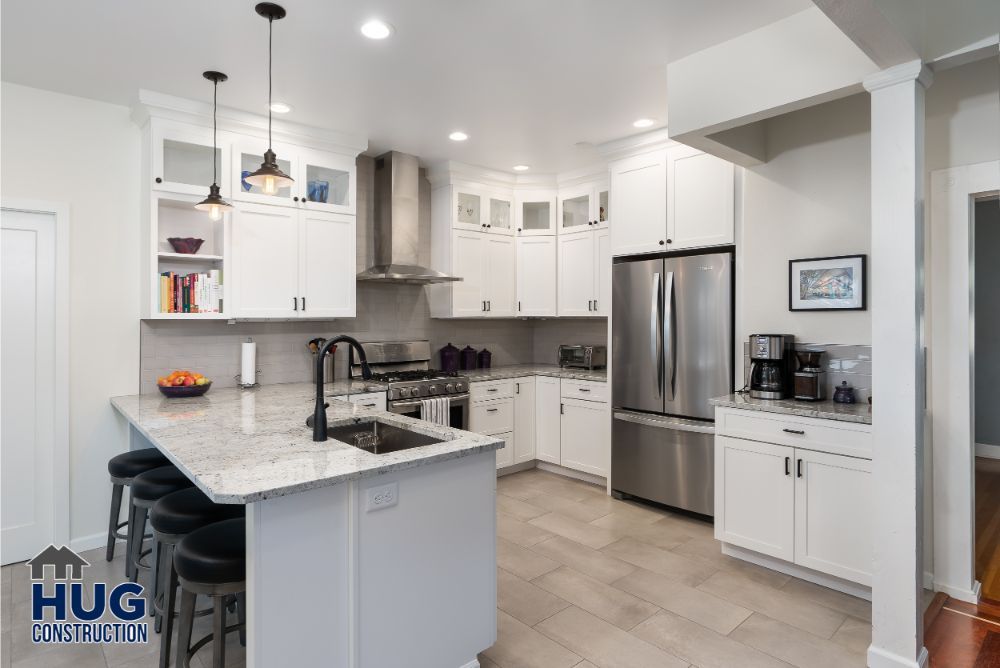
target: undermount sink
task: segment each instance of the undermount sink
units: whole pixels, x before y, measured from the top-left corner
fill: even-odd
[[[348,444],[374,454],[385,454],[443,442],[440,439],[395,426],[376,419],[343,426],[327,428],[328,437]]]

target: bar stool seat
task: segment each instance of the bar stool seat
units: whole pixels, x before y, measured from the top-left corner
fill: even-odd
[[[111,458],[108,462],[108,472],[112,477],[121,478],[132,478],[149,470],[171,464],[168,460],[157,448],[144,449],[126,452]]]
[[[132,486],[133,498],[138,501],[154,502],[169,493],[194,486],[193,484],[176,466],[167,465],[152,469],[138,475],[133,479]]]
[[[132,574],[131,561],[131,533],[121,531],[124,527],[129,526],[134,513],[132,498],[130,493],[128,520],[119,522],[124,487],[131,487],[133,477],[149,470],[170,464],[167,458],[154,447],[122,453],[108,460],[108,470],[113,487],[107,536],[106,558],[109,562],[113,560],[117,540],[127,540],[126,559],[126,575],[130,578]]]

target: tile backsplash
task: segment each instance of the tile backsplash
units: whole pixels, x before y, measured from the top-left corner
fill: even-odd
[[[866,403],[871,395],[872,381],[872,346],[863,345],[819,344],[796,342],[795,346],[797,350],[824,350],[823,364],[826,372],[824,388],[826,399],[832,399],[835,388],[845,381],[854,388],[857,403]],[[743,342],[744,362],[744,377],[748,379],[750,362],[749,353],[749,342]]]

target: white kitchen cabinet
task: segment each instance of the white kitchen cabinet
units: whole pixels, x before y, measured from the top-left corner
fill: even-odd
[[[214,149],[218,176],[213,171],[213,135],[211,126],[201,126],[155,118],[150,121],[151,143],[151,174],[154,180],[150,185],[154,190],[174,193],[207,196],[210,183],[217,182],[224,198],[230,198],[230,160],[232,136],[225,132],[218,133],[218,147]]]
[[[601,402],[564,398],[562,404],[560,436],[561,440],[561,466],[607,478],[610,449],[610,416],[608,404]]]
[[[607,230],[601,230],[596,233],[586,233],[563,235],[558,238],[558,314],[562,316],[581,317],[607,315],[607,310],[602,311],[601,302],[609,306],[610,284],[610,252]],[[599,270],[604,264],[609,265],[603,270]]]
[[[496,466],[497,470],[511,466],[515,463],[516,436],[514,431],[504,432],[505,433],[495,434],[494,436],[503,440],[505,444],[503,448],[496,450]]]
[[[263,161],[263,156],[269,146],[265,138],[241,138],[234,142],[232,153],[232,168],[230,172],[233,198],[238,201],[291,207],[296,203],[293,197],[297,197],[302,184],[296,182],[290,186],[278,189],[273,193],[267,193],[262,187],[252,186],[244,181],[245,177],[258,169]],[[272,147],[277,156],[278,167],[294,180],[299,172],[299,156],[296,148],[289,144],[273,143]]]
[[[494,235],[476,231],[448,230],[449,236],[432,247],[432,267],[464,280],[428,286],[428,292],[432,316],[447,318],[490,317],[514,317],[516,313],[516,250],[514,236]]]
[[[731,438],[717,435],[715,449],[715,536],[718,540],[788,561],[794,561],[794,519],[795,479],[792,473],[795,452],[791,447]]]
[[[668,250],[677,250],[730,244],[734,243],[735,205],[735,166],[730,162],[686,146],[678,145],[666,150]]]
[[[870,460],[796,449],[795,454],[795,563],[869,586],[871,582],[874,529],[872,519],[874,503]]]
[[[607,227],[599,230],[594,234],[595,254],[595,286],[594,290],[595,300],[592,314],[606,317],[611,315],[612,273],[611,233]]]
[[[386,392],[369,392],[350,395],[342,398],[354,404],[367,408],[383,411],[387,410]]]
[[[559,209],[558,214],[559,234],[567,234],[590,231],[603,227],[608,227],[610,214],[609,205],[609,187],[604,181],[592,182],[559,189]]]
[[[486,262],[482,268],[484,275],[482,282],[484,289],[483,296],[486,301],[486,317],[512,317],[516,315],[516,251],[514,238],[510,236],[487,235],[485,244],[486,248]]]
[[[473,232],[457,230],[451,233],[451,257],[448,262],[448,270],[443,269],[439,266],[434,267],[464,279],[453,283],[430,286],[431,294],[447,292],[448,317],[477,317],[485,314],[484,286],[486,254],[486,236],[477,231]],[[440,244],[446,248],[449,244]]]
[[[561,401],[560,380],[554,377],[538,376],[535,380],[535,403],[536,407],[535,420],[535,449],[536,459],[557,465],[561,464]]]
[[[554,192],[548,191],[526,191],[515,194],[515,223],[518,236],[554,236],[557,232],[556,222],[557,198]]]
[[[484,199],[487,206],[486,225],[486,230],[489,234],[514,235],[514,201],[512,195],[497,193],[487,193]]]
[[[661,149],[613,162],[610,167],[611,192],[615,202],[615,224],[611,232],[612,252],[614,256],[663,251],[667,249],[667,150]]]
[[[309,211],[318,211],[356,215],[355,189],[356,177],[356,161],[345,155],[335,154],[304,148],[296,148],[295,155],[296,166],[295,183],[293,187],[293,203],[298,196],[298,206]]]
[[[536,449],[535,445],[536,433],[536,379],[532,377],[515,379],[514,410],[514,430],[513,463],[523,463],[528,462],[536,458]]]
[[[548,317],[557,315],[557,238],[553,236],[528,236],[517,238],[517,265],[516,269],[517,289],[517,315],[522,316]]]
[[[237,317],[250,318],[355,317],[355,220],[353,216],[296,210],[292,208],[244,203],[234,213],[233,249],[234,259],[234,294]]]

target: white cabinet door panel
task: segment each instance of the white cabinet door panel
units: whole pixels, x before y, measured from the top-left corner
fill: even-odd
[[[515,379],[514,410],[514,429],[515,445],[513,449],[514,463],[523,463],[535,459],[536,413],[535,377]]]
[[[453,258],[454,275],[464,279],[451,284],[453,292],[453,317],[477,317],[485,314],[483,281],[485,276],[486,248],[486,235],[480,232],[454,231]]]
[[[234,212],[233,249],[235,276],[233,292],[237,302],[237,316],[246,318],[296,317],[299,293],[299,237],[298,212],[293,209],[261,205],[243,204]]]
[[[668,149],[667,179],[668,229],[672,243],[668,245],[670,250],[729,244],[734,243],[734,164],[683,145]]]
[[[618,255],[661,251],[666,248],[665,243],[667,236],[667,165],[666,150],[660,150],[614,162],[611,167],[611,194],[615,207],[611,241],[612,253]]]
[[[607,476],[607,465],[610,439],[610,414],[608,404],[574,399],[563,399],[561,421],[561,466],[600,476]]]
[[[516,315],[515,242],[514,237],[489,234],[486,239],[486,260],[485,297],[487,301],[486,317],[512,317]]]
[[[608,229],[602,229],[594,234],[595,260],[595,288],[594,292],[595,300],[593,315],[604,316],[609,316],[611,312],[612,274],[612,261],[610,233]]]
[[[300,215],[300,316],[305,317],[355,317],[356,274],[355,233],[354,217],[349,215],[302,211]]]
[[[561,464],[560,385],[560,379],[540,376],[535,378],[536,412],[535,416],[536,426],[535,450],[537,459],[554,464]]]
[[[794,522],[795,478],[792,471],[795,450],[790,447],[742,440],[717,435],[715,442],[715,513],[715,539],[788,561],[794,561]]]
[[[589,316],[594,315],[593,309],[595,276],[594,257],[594,233],[579,233],[558,237],[559,250],[558,265],[558,311],[560,316]]]
[[[515,457],[516,437],[514,432],[510,431],[501,434],[497,434],[496,437],[504,440],[505,444],[503,448],[496,450],[496,467],[499,469],[513,465],[515,462]]]
[[[871,474],[872,464],[870,460],[796,449],[795,516],[795,563],[807,567],[870,586],[873,556],[873,526],[872,521],[873,499]]]
[[[532,236],[517,238],[517,286],[518,316],[557,316],[557,249],[555,236]]]

